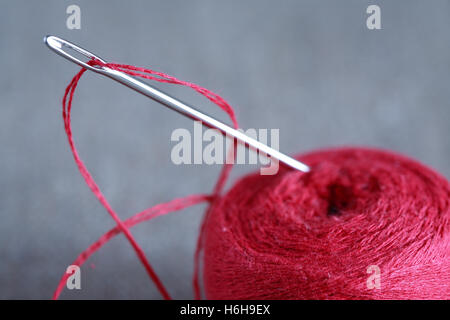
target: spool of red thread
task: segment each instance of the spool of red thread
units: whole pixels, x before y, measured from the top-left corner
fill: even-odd
[[[240,180],[223,198],[219,199],[208,216],[205,226],[204,257],[204,280],[206,297],[212,299],[448,299],[450,295],[450,238],[449,183],[441,176],[423,165],[399,155],[384,151],[358,148],[346,148],[313,152],[297,158],[311,166],[311,172],[307,173],[284,169],[274,176],[250,175]],[[373,269],[380,270],[377,286],[369,286]]]

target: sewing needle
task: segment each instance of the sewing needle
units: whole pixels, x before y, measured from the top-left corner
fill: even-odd
[[[72,49],[90,60],[94,59],[106,65],[107,62],[90,52],[70,42],[54,36],[45,36],[44,41],[50,49],[72,62],[86,69],[108,77],[160,103],[167,107],[192,119],[202,122],[228,136],[236,138],[241,143],[246,144],[255,149],[259,150],[264,154],[269,155],[278,160],[293,168],[307,173],[310,169],[307,165],[276,150],[219,121],[209,116],[152,86],[149,85],[127,74],[110,68],[106,66],[92,66],[78,59],[64,50],[62,48]]]

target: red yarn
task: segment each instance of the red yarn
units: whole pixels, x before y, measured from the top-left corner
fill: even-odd
[[[206,226],[204,264],[205,292],[209,299],[448,299],[450,295],[450,211],[449,207],[450,185],[444,178],[419,163],[389,152],[358,148],[349,148],[314,152],[298,158],[312,167],[308,174],[284,169],[274,176],[250,175],[239,181],[216,205],[210,215]],[[381,289],[368,289],[367,284],[367,267],[374,264],[380,268]]]
[[[253,175],[242,179],[226,196],[220,196],[232,166],[225,164],[211,195],[193,195],[154,206],[122,221],[109,204],[80,158],[73,142],[70,119],[73,96],[79,80],[86,70],[82,69],[72,80],[66,90],[63,100],[63,116],[65,129],[75,161],[88,186],[117,224],[82,253],[72,264],[80,266],[96,251],[117,234],[124,233],[150,277],[164,298],[170,300],[170,296],[151,266],[129,229],[144,221],[203,202],[210,202],[202,224],[195,253],[193,282],[195,297],[200,298],[200,263],[202,250],[205,245],[204,260],[205,291],[208,298],[251,299],[385,299],[394,298],[405,299],[426,298],[447,299],[450,293],[449,262],[449,184],[444,178],[414,161],[387,152],[364,149],[340,149],[318,152],[303,156],[301,160],[312,166],[312,171],[306,174],[283,167],[276,176]],[[238,126],[233,110],[223,98],[204,88],[155,71],[126,65],[108,64],[108,67],[142,78],[187,86],[205,96],[228,114],[236,129]],[[381,289],[369,290],[366,286],[368,265],[378,265],[381,269]],[[68,275],[64,274],[53,296],[56,300],[65,286]],[[102,65],[97,61],[91,61],[90,65]]]

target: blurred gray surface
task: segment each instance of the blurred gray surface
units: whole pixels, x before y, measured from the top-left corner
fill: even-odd
[[[10,1],[0,0],[0,76],[0,298],[49,298],[66,268],[81,251],[115,224],[87,188],[73,161],[63,129],[60,104],[64,88],[79,68],[49,51],[42,43],[43,35],[50,34],[61,36],[91,50],[107,60],[149,67],[207,87],[225,97],[235,109],[242,128],[280,128],[280,149],[291,154],[328,146],[345,145],[369,145],[395,150],[415,158],[450,178],[449,106],[450,102],[450,1],[437,1],[157,1]],[[83,159],[112,205],[123,219],[152,205],[190,194],[210,191],[219,172],[219,166],[175,166],[170,160],[170,135],[175,128],[193,128],[190,121],[111,81],[88,72],[80,83],[74,102],[73,127],[75,141]],[[193,252],[200,220],[206,206],[197,206],[147,222],[134,228],[133,232],[174,298],[192,298]],[[82,290],[64,290],[62,298],[160,298],[127,241],[120,235],[95,254],[82,269]],[[157,86],[224,120],[225,116],[203,98],[184,88]],[[366,7],[374,3],[381,5],[383,30],[370,31],[365,27]],[[79,4],[82,14],[82,30],[67,30],[65,8],[70,4]],[[229,182],[257,167],[239,166]]]

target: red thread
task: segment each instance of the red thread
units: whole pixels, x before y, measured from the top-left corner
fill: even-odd
[[[123,232],[135,251],[139,259],[164,299],[171,299],[166,289],[148,261],[143,251],[137,243],[129,230],[129,228],[139,223],[170,212],[178,210],[206,201],[210,201],[220,193],[223,187],[231,169],[231,165],[228,164],[224,165],[212,195],[195,195],[177,199],[165,204],[160,204],[146,210],[135,215],[131,218],[123,222],[109,204],[81,159],[74,144],[71,127],[71,114],[72,102],[75,90],[80,79],[86,70],[83,67],[72,80],[66,89],[62,102],[64,126],[72,153],[79,170],[88,186],[116,223],[117,227],[111,230],[104,235],[82,253],[78,257],[72,264],[77,265],[81,267],[84,263],[91,255],[119,232]],[[135,67],[127,65],[113,64],[104,64],[98,61],[90,61],[89,65],[97,65],[104,66],[127,73],[127,74],[147,79],[186,86],[191,88],[206,97],[226,112],[232,121],[235,128],[239,128],[232,108],[223,98],[209,90],[192,83],[179,80],[166,74],[147,69]],[[64,288],[69,275],[65,273],[62,277],[53,295],[53,299],[57,299]],[[200,298],[200,291],[198,283],[199,264],[196,261],[194,273],[194,285],[196,297]],[[198,257],[202,248],[201,235],[197,244],[196,257]]]
[[[70,123],[70,115],[74,90],[86,69],[82,69],[72,80],[66,90],[63,100],[63,119],[70,147],[76,163],[88,186],[117,224],[82,253],[72,264],[80,266],[96,251],[117,234],[124,233],[151,278],[164,298],[171,298],[129,230],[135,225],[162,215],[204,202],[209,203],[200,231],[195,252],[193,285],[195,297],[200,298],[200,267],[201,255],[204,249],[204,284],[207,298],[223,299],[447,299],[450,294],[449,227],[449,184],[443,177],[413,160],[385,151],[357,148],[335,149],[311,153],[298,158],[312,167],[311,172],[306,174],[283,167],[276,176],[251,175],[243,178],[226,195],[220,196],[231,169],[231,165],[224,165],[211,195],[193,195],[154,206],[122,221],[108,203],[79,156],[74,145]],[[217,105],[228,114],[236,129],[238,126],[233,110],[223,98],[204,88],[152,70],[119,64],[107,64],[108,67],[142,78],[191,87]],[[374,264],[381,269],[381,289],[367,288],[367,267]],[[53,296],[56,300],[65,286],[68,275],[64,274]],[[91,61],[90,65],[102,65],[96,61]]]

